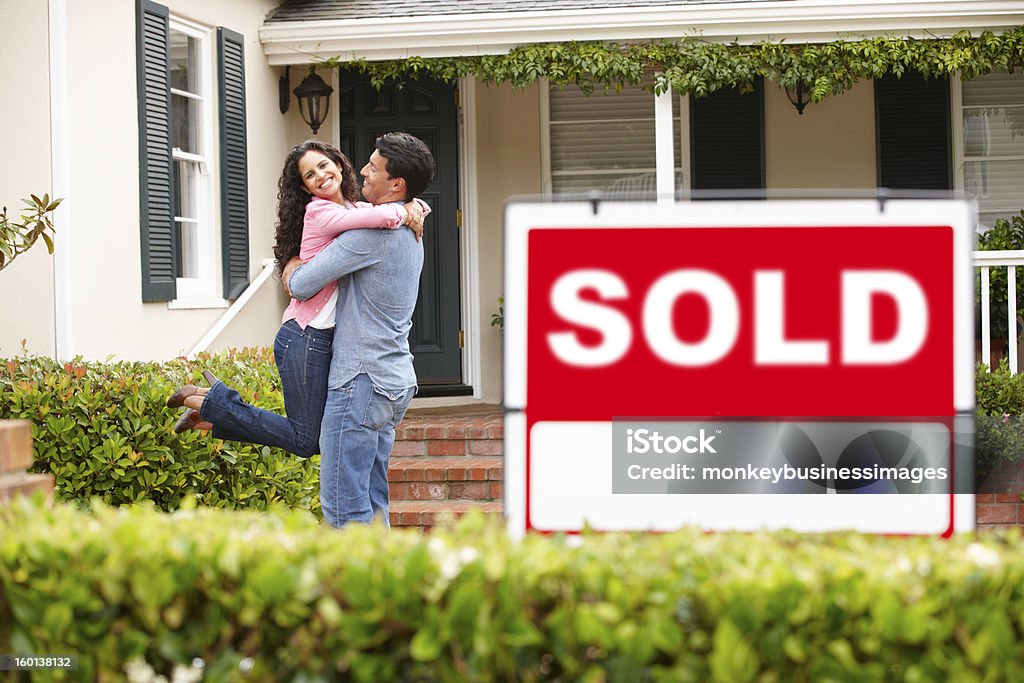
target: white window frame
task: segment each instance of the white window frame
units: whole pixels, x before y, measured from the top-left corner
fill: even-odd
[[[177,277],[176,282],[176,299],[167,303],[168,309],[226,308],[229,303],[218,294],[220,266],[214,202],[216,186],[212,158],[214,147],[215,110],[213,89],[214,81],[214,29],[172,15],[169,20],[169,29],[183,34],[197,41],[198,62],[196,74],[198,97],[172,88],[172,94],[184,96],[197,101],[196,118],[199,129],[197,142],[199,154],[188,153],[176,148],[172,150],[172,160],[192,162],[199,171],[194,178],[196,208],[196,258],[198,277]],[[179,221],[175,215],[176,228]]]

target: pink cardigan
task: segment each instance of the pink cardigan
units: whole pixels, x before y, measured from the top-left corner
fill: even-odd
[[[307,205],[304,217],[299,257],[304,260],[310,259],[335,239],[343,231],[360,228],[399,228],[407,217],[407,212],[401,204],[384,204],[375,206],[367,202],[347,203],[343,206],[332,201],[314,197]],[[293,298],[283,314],[282,323],[294,318],[303,329],[314,319],[331,297],[337,286],[335,282],[326,286],[308,300],[300,301]],[[426,216],[430,211],[429,206],[421,200],[417,199]]]

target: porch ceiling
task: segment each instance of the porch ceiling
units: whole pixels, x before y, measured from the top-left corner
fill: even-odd
[[[749,42],[784,39],[790,42],[817,42],[891,34],[919,37],[948,36],[960,30],[999,30],[1024,24],[1024,1],[1008,0],[617,0],[302,0],[285,3],[269,14],[259,32],[270,65],[303,64],[334,57],[374,61],[410,57],[445,57],[503,53],[520,44],[577,40],[643,40],[699,35],[711,40]]]

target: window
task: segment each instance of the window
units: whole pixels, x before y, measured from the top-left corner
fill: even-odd
[[[1008,218],[1024,208],[1024,77],[1020,74],[993,73],[960,83],[959,91],[954,90],[954,116],[959,116],[957,155],[955,162],[957,186],[976,198],[978,205],[979,229],[983,230],[992,226],[997,218]]]
[[[169,36],[169,64],[171,111],[171,135],[173,174],[172,207],[177,239],[176,261],[177,285],[176,302],[191,307],[204,304],[223,305],[222,298],[217,296],[215,238],[212,206],[213,192],[210,161],[208,156],[212,146],[212,114],[210,86],[211,67],[209,31],[171,17]]]
[[[142,300],[171,302],[170,307],[224,306],[226,299],[236,298],[248,284],[248,219],[243,36],[218,26],[216,30],[216,62],[214,66],[214,30],[171,16],[167,8],[149,0],[139,0],[137,16],[140,165],[140,223],[142,254]],[[214,124],[218,125],[219,150],[214,149]],[[218,284],[218,263],[224,280]],[[213,211],[219,202],[220,214]]]
[[[656,192],[656,155],[654,94],[637,86],[626,86],[619,92],[596,91],[588,97],[576,85],[562,88],[551,88],[548,97],[550,176],[550,191],[554,193],[576,193],[597,190],[626,196]],[[679,141],[680,119],[680,100],[676,97],[673,102],[673,126]],[[676,153],[677,188],[683,173],[678,160],[686,158],[678,147]]]

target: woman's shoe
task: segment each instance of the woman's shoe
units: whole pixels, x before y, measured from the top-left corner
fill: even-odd
[[[189,397],[196,394],[199,388],[194,385],[188,384],[176,390],[167,400],[166,405],[172,408],[181,408],[184,404],[184,400]]]
[[[174,433],[179,434],[191,429],[210,430],[214,427],[212,424],[201,419],[199,411],[189,408],[183,413],[175,424],[173,429]]]
[[[204,370],[203,373],[204,377],[212,388],[219,380],[212,372],[208,370]]]

